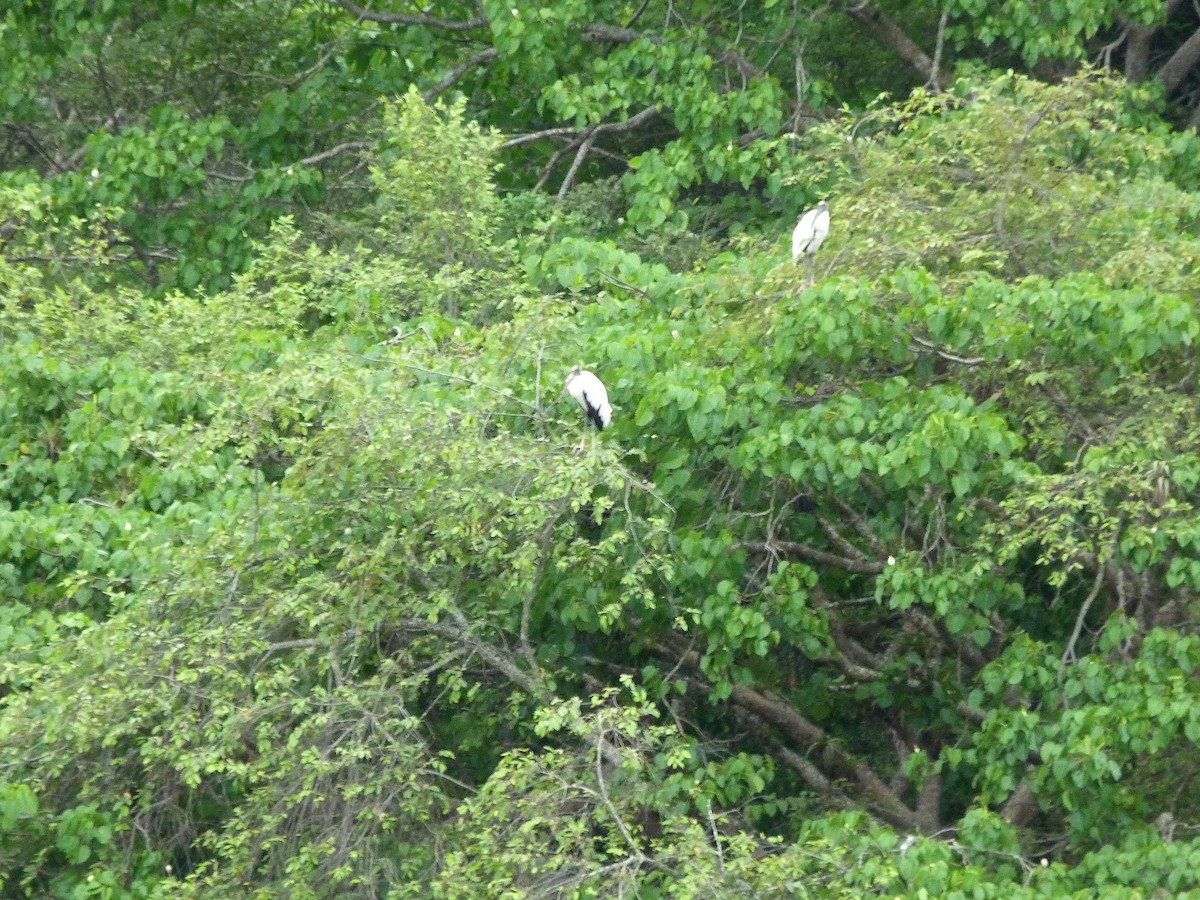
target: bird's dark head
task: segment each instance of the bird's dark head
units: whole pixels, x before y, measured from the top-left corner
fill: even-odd
[[[823,211],[827,210],[828,206],[827,201],[821,200],[817,205],[817,209]]]
[[[564,382],[565,385],[581,373],[582,369],[581,365],[574,365],[570,371]]]

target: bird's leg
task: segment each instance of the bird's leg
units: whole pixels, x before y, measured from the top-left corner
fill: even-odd
[[[575,453],[583,453],[585,449],[585,443],[587,432],[586,427],[581,435],[581,439],[577,447],[573,448]]]

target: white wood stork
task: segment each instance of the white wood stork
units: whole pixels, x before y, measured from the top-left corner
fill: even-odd
[[[828,235],[830,224],[827,202],[822,199],[816,207],[804,213],[793,232],[792,241],[793,264],[799,263],[802,257],[808,262],[820,247]]]
[[[567,391],[579,404],[584,410],[587,419],[599,432],[611,422],[612,411],[605,387],[596,375],[576,364],[566,378],[564,385]],[[583,451],[586,432],[580,442],[578,450]]]

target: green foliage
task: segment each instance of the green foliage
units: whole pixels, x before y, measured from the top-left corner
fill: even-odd
[[[441,103],[435,108],[426,104],[414,86],[399,103],[385,108],[385,136],[379,147],[380,163],[371,172],[380,196],[380,223],[410,255],[428,258],[431,268],[456,264],[479,266],[487,258],[488,244],[494,239],[497,202],[492,176],[495,166],[493,157],[499,142],[497,135],[484,133],[476,123],[464,121],[465,102],[460,101],[448,110]]]
[[[239,262],[215,267],[245,269],[212,293],[143,291],[108,273],[107,229],[151,227],[149,211],[68,216],[43,181],[15,178],[0,188],[0,217],[19,226],[0,256],[0,656],[0,890],[32,896],[820,896],[1137,897],[1196,888],[1200,804],[1178,786],[1200,775],[1196,382],[1196,198],[1180,171],[1175,139],[1147,116],[1143,94],[1089,73],[1052,87],[1007,74],[811,129],[787,160],[782,145],[729,166],[729,137],[778,100],[768,74],[714,107],[714,58],[699,29],[587,59],[605,78],[571,78],[582,51],[561,36],[590,9],[579,3],[489,15],[489,30],[514,80],[540,55],[533,92],[556,115],[594,124],[634,103],[669,103],[678,136],[640,152],[629,223],[596,221],[622,204],[609,185],[566,205],[497,196],[499,137],[471,120],[469,101],[429,105],[416,91],[383,105],[371,200],[317,244],[303,222],[282,215]],[[742,234],[717,253],[703,226],[637,237],[684,189],[728,179],[768,196],[801,176],[827,188],[835,227],[810,279],[772,242]],[[168,151],[217,159],[247,135],[293,134],[302,100],[286,91],[214,131],[164,111],[157,126],[94,138],[92,150],[130,169],[106,185],[118,207],[159,190],[213,203],[187,166],[159,166]],[[573,453],[582,420],[561,379],[579,361],[602,377],[615,410],[611,425]],[[122,22],[100,11],[72,21],[61,3],[46,46],[71,47]],[[635,77],[648,60],[678,74],[659,87]]]
[[[1051,0],[1045,3],[1036,3],[1029,0],[1006,0],[1000,3],[987,3],[980,0],[956,0],[946,6],[948,12],[968,18],[969,22],[954,29],[953,34],[960,41],[977,41],[987,46],[1002,42],[1018,51],[1023,61],[1031,66],[1043,58],[1066,59],[1081,59],[1086,57],[1089,48],[1088,41],[1116,18],[1128,22],[1150,24],[1162,19],[1163,5],[1152,0],[1121,4],[1091,0]]]

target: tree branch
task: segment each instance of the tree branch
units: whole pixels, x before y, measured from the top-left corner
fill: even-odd
[[[886,558],[889,554],[886,547],[870,527],[865,518],[840,497],[834,496],[833,501],[850,522],[852,526],[862,539],[867,542],[877,557]]]
[[[866,2],[856,5],[848,10],[853,17],[864,23],[879,41],[891,47],[931,85],[938,90],[944,90],[946,86],[945,79],[938,71],[933,60],[918,46],[898,24],[870,2]]]
[[[596,134],[593,130],[580,144],[572,164],[557,193],[557,199],[562,200],[571,188],[583,163],[586,159],[596,138]]]
[[[518,146],[538,140],[559,137],[576,136],[580,130],[573,126],[562,126],[516,136],[507,140],[500,145],[502,149]]]
[[[742,718],[765,740],[770,743],[770,752],[799,775],[808,786],[828,803],[842,809],[853,809],[855,805],[852,799],[840,790],[819,768],[806,758],[787,747],[780,744],[775,740],[768,726],[755,714],[742,711]]]
[[[962,364],[968,366],[976,366],[985,362],[985,357],[963,357],[949,352],[942,349],[936,345],[913,334],[908,332],[909,337],[914,343],[940,357],[946,360]]]
[[[497,648],[472,633],[465,623],[452,624],[424,619],[403,619],[397,623],[401,629],[410,631],[437,634],[454,642],[476,654],[493,669],[499,672],[542,703],[549,703],[554,699],[552,694],[536,675],[525,672],[510,658]]]
[[[916,812],[905,805],[873,770],[814,723],[808,720],[783,700],[765,691],[759,691],[745,685],[733,685],[730,698],[737,706],[783,732],[793,743],[820,749],[824,758],[837,772],[853,781],[881,819],[899,828],[918,831],[920,822]],[[678,646],[678,638],[669,634],[657,646],[700,675],[700,656],[694,649]],[[830,782],[812,763],[797,769],[803,777],[807,769],[813,785]]]
[[[1197,29],[1174,53],[1158,71],[1157,76],[1164,86],[1164,93],[1169,96],[1184,80],[1200,59],[1200,29]]]
[[[926,834],[936,833],[940,827],[940,806],[942,783],[942,775],[935,770],[927,776],[918,793],[917,804],[917,814],[922,832]]]
[[[867,555],[837,530],[833,524],[818,514],[814,514],[818,525],[833,545],[848,558],[860,562],[867,561]]]
[[[428,102],[460,80],[468,71],[477,66],[499,57],[499,51],[493,47],[479,52],[459,65],[440,81],[422,93],[422,97]]]
[[[347,152],[368,149],[372,147],[372,143],[359,141],[348,141],[299,161],[294,165],[311,166]]]
[[[1105,571],[1103,566],[1097,566],[1095,578],[1091,589],[1077,615],[1073,630],[1061,657],[1057,676],[1058,684],[1061,686],[1067,664],[1076,662],[1075,647],[1083,628],[1087,616],[1093,603],[1097,599],[1104,582]]]
[[[864,559],[850,559],[797,542],[774,540],[768,542],[744,541],[739,546],[755,552],[763,552],[777,556],[781,554],[793,556],[809,561],[831,566],[856,574],[877,575],[883,571],[885,564]]]
[[[1014,792],[1003,804],[1000,811],[1002,817],[1011,824],[1017,827],[1028,826],[1038,812],[1038,802],[1027,778],[1021,780]]]
[[[561,200],[574,184],[580,168],[593,148],[594,143],[601,135],[627,132],[639,127],[660,114],[660,108],[653,104],[624,121],[593,124],[583,128],[559,127],[514,137],[504,142],[500,147],[507,148],[545,138],[572,137],[572,142],[554,152],[544,169],[534,190],[540,190],[548,181],[555,165],[563,155],[573,149],[578,149],[572,165],[557,194]]]
[[[464,31],[486,27],[489,21],[483,16],[469,20],[451,20],[420,14],[412,14],[372,11],[359,6],[350,0],[332,0],[339,6],[361,19],[387,24],[399,24],[423,26],[452,31]]]
[[[765,692],[760,692],[743,685],[734,685],[730,698],[741,707],[752,712],[781,730],[797,743],[817,746],[841,773],[853,778],[862,794],[875,806],[881,818],[898,827],[916,829],[919,823],[916,813],[903,804],[881,779],[863,762],[843,748],[839,742],[831,739],[822,729],[802,716],[788,704]]]

